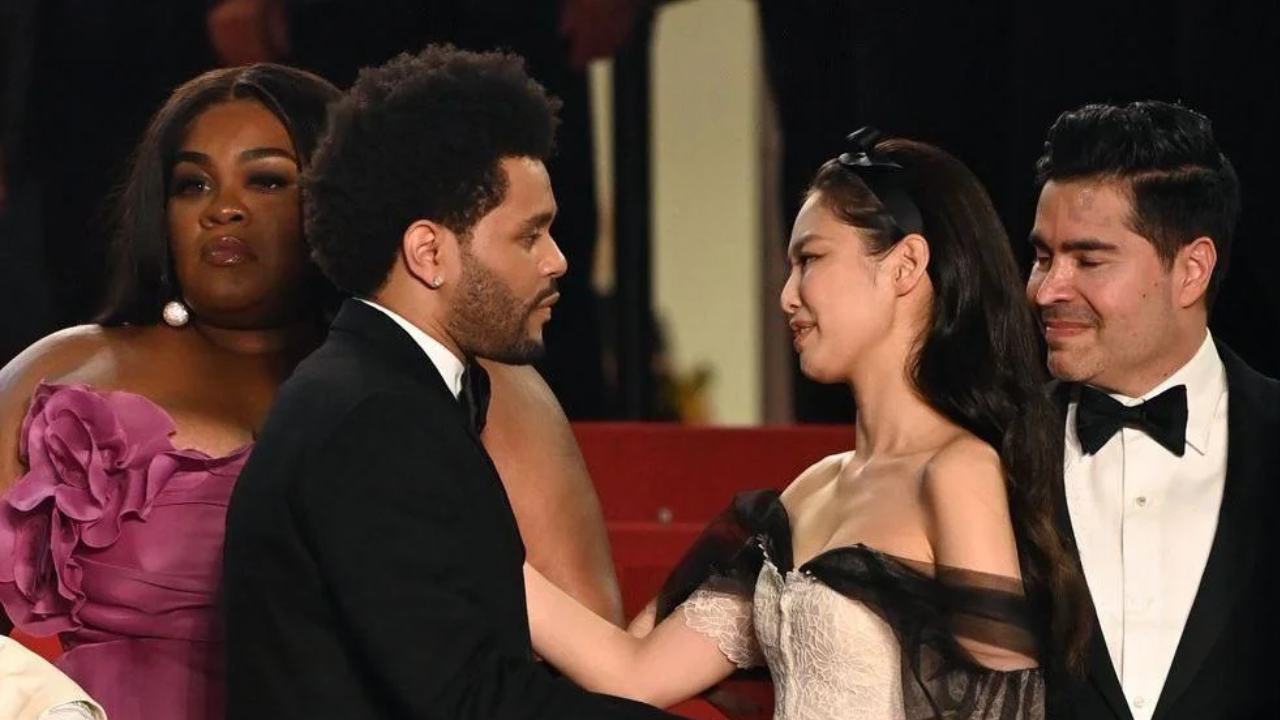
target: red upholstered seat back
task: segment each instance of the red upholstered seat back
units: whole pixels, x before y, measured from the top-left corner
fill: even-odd
[[[737,428],[690,427],[668,424],[612,423],[578,423],[573,426],[603,508],[626,614],[632,618],[656,594],[670,569],[676,564],[709,520],[722,511],[736,492],[762,488],[784,489],[802,470],[825,456],[852,449],[854,438],[852,426],[792,426]],[[725,684],[726,690],[754,702],[760,711],[743,717],[765,720],[772,714],[772,691],[767,681],[732,679]],[[694,700],[673,709],[680,714],[702,720],[725,717],[706,701]]]
[[[58,657],[63,651],[58,636],[36,637],[32,636],[15,629],[11,634],[12,638],[47,660],[52,661]]]
[[[597,490],[605,518],[628,614],[634,614],[655,594],[662,580],[710,519],[722,511],[736,492],[762,488],[782,489],[804,469],[825,456],[852,448],[854,430],[848,426],[794,426],[731,428],[690,427],[671,424],[613,423],[576,423],[573,428]]]
[[[629,618],[655,595],[665,577],[710,519],[723,510],[736,492],[760,488],[782,489],[801,471],[824,456],[853,448],[853,429],[846,426],[787,426],[756,428],[698,428],[667,424],[615,423],[576,423],[573,428],[601,500],[625,605]],[[771,690],[766,682],[731,680],[725,686],[757,703],[761,709],[755,717],[768,718],[771,713]],[[62,652],[57,637],[34,638],[15,632],[14,637],[50,660]],[[675,708],[680,714],[702,720],[722,720],[724,716],[706,701],[692,701]]]
[[[722,428],[650,423],[576,423],[572,426],[596,485],[605,517],[610,522],[662,522],[661,510],[670,510],[669,521],[703,523],[725,508],[733,494],[741,490],[763,488],[782,489],[804,469],[825,456],[852,449],[854,437],[852,426],[793,426]]]

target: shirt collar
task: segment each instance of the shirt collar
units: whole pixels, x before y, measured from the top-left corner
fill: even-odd
[[[424,352],[438,371],[455,398],[460,395],[465,367],[463,362],[442,344],[424,331],[397,313],[375,302],[362,298],[356,299],[383,313],[404,330]]]
[[[1207,452],[1216,417],[1227,390],[1225,370],[1211,335],[1206,331],[1206,336],[1196,354],[1183,366],[1164,381],[1138,399],[1111,392],[1112,397],[1126,405],[1133,405],[1152,398],[1172,387],[1183,384],[1187,387],[1188,411],[1186,443],[1202,455]]]

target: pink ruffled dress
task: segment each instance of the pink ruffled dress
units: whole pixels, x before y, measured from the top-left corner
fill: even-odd
[[[36,391],[21,429],[20,454],[30,470],[0,500],[0,605],[18,628],[32,635],[58,634],[66,651],[55,664],[102,704],[112,720],[222,720],[223,667],[218,602],[225,516],[233,485],[250,452],[250,445],[221,458],[175,448],[170,439],[176,429],[172,418],[154,402],[131,392],[99,392],[86,386],[41,384]]]

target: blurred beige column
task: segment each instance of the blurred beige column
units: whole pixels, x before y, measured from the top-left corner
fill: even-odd
[[[663,7],[655,22],[653,57],[654,244],[653,262],[655,309],[667,333],[668,352],[675,370],[684,376],[705,365],[714,373],[709,391],[710,420],[718,424],[757,424],[763,420],[762,338],[761,305],[766,290],[761,286],[761,69],[755,5],[743,0],[692,0]],[[608,67],[593,68],[602,224],[612,217]],[[612,287],[612,237],[603,234],[595,274],[597,287],[607,293]]]

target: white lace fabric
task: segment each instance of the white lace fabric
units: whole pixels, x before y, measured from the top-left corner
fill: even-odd
[[[725,512],[713,520],[671,575],[659,600],[660,618],[682,607],[687,625],[714,640],[725,656],[741,668],[763,660],[772,674],[775,692],[774,720],[916,720],[942,717],[966,720],[1044,720],[1045,671],[1040,667],[1004,670],[989,666],[970,646],[999,648],[998,667],[1009,653],[1025,658],[1038,657],[1036,610],[1027,599],[1022,579],[899,558],[859,543],[830,549],[792,570],[790,540],[790,520],[775,490],[740,492]]]
[[[904,717],[900,649],[890,626],[863,604],[847,598],[796,570],[783,575],[766,559],[755,588],[754,601],[725,592],[699,589],[682,606],[686,623],[695,630],[716,640],[725,657],[741,668],[767,663],[775,682],[775,720],[899,720]]]
[[[753,629],[752,605],[751,600],[731,593],[699,588],[681,606],[686,624],[695,631],[716,641],[722,654],[738,667],[744,669],[764,665],[765,661],[759,650]]]

